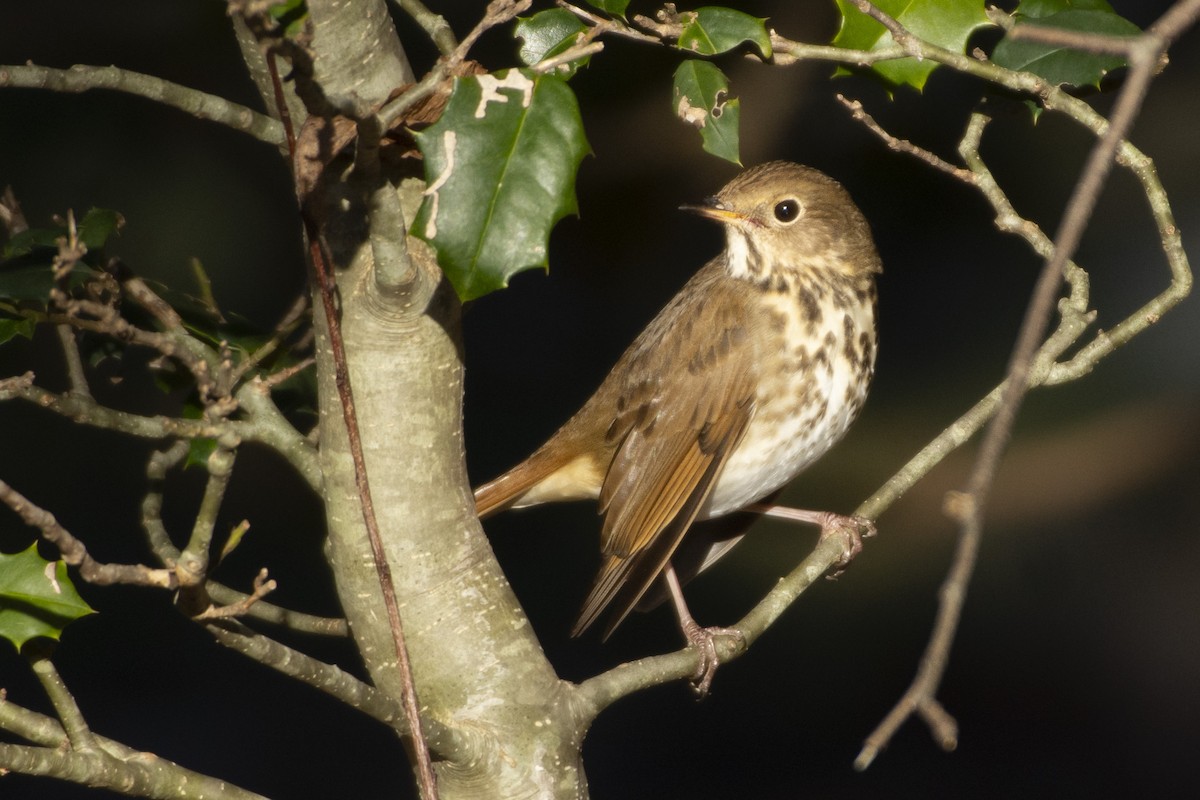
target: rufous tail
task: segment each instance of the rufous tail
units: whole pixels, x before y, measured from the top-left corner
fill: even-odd
[[[480,520],[511,507],[515,503],[531,488],[546,478],[560,466],[557,462],[543,455],[539,450],[522,462],[498,477],[476,488],[474,494],[477,515]]]

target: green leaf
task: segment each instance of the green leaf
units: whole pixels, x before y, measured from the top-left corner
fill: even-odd
[[[970,37],[976,30],[991,25],[985,14],[983,0],[876,0],[875,5],[898,21],[911,33],[924,40],[954,52],[963,53]],[[894,45],[892,36],[883,25],[860,11],[848,0],[835,0],[842,15],[841,26],[832,43],[836,46],[848,49],[875,51]],[[937,64],[927,60],[919,61],[911,57],[878,62],[871,69],[893,85],[909,85],[920,91]],[[840,67],[835,74],[849,74],[848,70]]]
[[[676,71],[674,77],[673,110],[680,119],[698,129],[704,150],[740,166],[739,139],[740,101],[729,97],[729,82],[723,72],[710,62],[689,58]]]
[[[283,28],[284,36],[289,37],[294,37],[303,31],[308,18],[308,11],[305,0],[283,0],[285,1],[270,6],[267,13]]]
[[[51,290],[56,284],[53,271],[53,263],[59,252],[59,240],[68,236],[68,227],[64,224],[48,228],[30,228],[12,237],[4,249],[4,260],[0,262],[0,300],[29,305],[43,310]],[[76,233],[89,252],[83,259],[75,263],[66,280],[66,289],[76,289],[97,273],[96,266],[103,263],[101,251],[108,239],[124,225],[124,217],[113,210],[91,208],[77,224]]]
[[[184,469],[194,467],[206,468],[210,457],[217,447],[217,441],[213,438],[197,438],[189,441],[189,446],[184,465]]]
[[[588,28],[579,18],[565,9],[556,8],[543,11],[526,18],[519,18],[514,30],[514,35],[523,41],[519,51],[519,57],[526,65],[531,66],[567,50],[576,43],[579,34]],[[567,65],[568,71],[561,73],[568,77],[573,75],[577,67],[587,63],[588,58],[578,62]]]
[[[104,246],[110,236],[120,230],[125,224],[124,217],[118,212],[107,209],[91,208],[77,224],[76,228],[77,236],[86,246],[89,251],[98,250]],[[53,249],[57,253],[59,239],[69,236],[66,224],[48,228],[31,228],[13,236],[4,249],[4,258],[14,258],[26,255],[39,248]]]
[[[90,251],[98,250],[103,247],[111,235],[118,232],[125,224],[124,217],[118,212],[106,209],[91,208],[77,225],[77,233],[78,237]]]
[[[44,311],[51,290],[55,285],[54,273],[51,264],[54,253],[40,249],[17,259],[0,263],[0,299],[17,304],[28,304]],[[76,288],[97,273],[84,263],[76,263],[67,279],[67,288]]]
[[[703,55],[713,55],[729,51],[744,43],[752,44],[765,59],[772,57],[770,38],[765,26],[766,18],[757,18],[743,12],[723,7],[703,7],[691,12],[680,13],[680,18],[683,23],[683,29],[678,40],[679,47]]]
[[[436,248],[441,266],[462,300],[469,300],[506,286],[511,276],[523,270],[547,266],[548,237],[556,221],[577,210],[574,189],[575,174],[584,155],[589,152],[575,95],[562,77],[514,69],[456,80],[451,97],[441,119],[417,135],[417,143],[424,156],[427,186],[426,195],[411,232]]]
[[[6,638],[19,649],[29,638],[46,637],[57,640],[65,626],[76,619],[94,612],[80,596],[68,576],[65,562],[49,562],[40,557],[35,544],[18,554],[0,554],[0,637]]]
[[[1105,0],[1023,0],[1018,6],[1015,13],[1019,16],[1030,18],[1043,18],[1063,11],[1074,10],[1094,10],[1115,13],[1110,4]]]
[[[1017,40],[1006,37],[997,44],[992,55],[993,62],[1008,69],[1031,72],[1056,85],[1063,84],[1074,86],[1098,86],[1106,73],[1126,65],[1126,60],[1119,56],[1086,52],[1061,46]],[[1142,31],[1135,25],[1109,10],[1065,10],[1036,18],[1036,25],[1084,33],[1097,33],[1115,36],[1138,36]]]
[[[628,7],[630,0],[588,0],[588,4],[614,17],[624,19],[626,8]]]
[[[37,323],[32,317],[23,316],[15,318],[0,316],[0,344],[3,344],[17,336],[21,336],[31,340]]]
[[[220,560],[222,561],[234,551],[241,542],[246,534],[250,529],[250,524],[248,520],[244,520],[233,528],[220,553]]]
[[[30,228],[13,236],[5,246],[4,257],[10,259],[21,257],[41,248],[57,250],[57,238],[66,235],[66,229],[64,228],[44,229]]]

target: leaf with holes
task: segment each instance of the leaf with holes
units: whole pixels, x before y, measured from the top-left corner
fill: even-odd
[[[765,18],[757,18],[743,12],[723,7],[703,7],[693,11],[679,14],[684,26],[678,40],[679,47],[703,55],[714,55],[729,51],[744,43],[752,44],[766,60],[772,57],[770,38],[765,26]]]
[[[523,270],[547,266],[548,237],[555,223],[565,215],[577,212],[574,184],[579,163],[589,151],[575,95],[561,77],[516,69],[458,79],[441,119],[417,135],[417,143],[424,156],[427,186],[426,197],[413,224],[412,234],[429,242],[437,251],[440,265],[463,301],[506,287],[511,276]]]
[[[79,618],[94,612],[80,596],[68,576],[65,562],[48,562],[39,555],[35,543],[22,553],[10,554],[0,553],[0,637],[6,638],[19,649],[27,640],[38,637],[59,638],[66,625]]]
[[[677,68],[674,78],[673,110],[680,119],[698,129],[704,150],[740,166],[739,143],[740,100],[729,97],[729,81],[722,71],[710,62],[690,59]]]
[[[976,30],[991,25],[985,13],[983,0],[876,0],[875,6],[895,19],[910,33],[930,43],[958,53],[965,53],[967,41]],[[894,41],[890,32],[879,22],[858,10],[850,0],[836,0],[842,18],[840,28],[833,41],[835,46],[847,49],[875,51],[893,46]],[[927,60],[903,58],[877,62],[872,67],[873,71],[891,84],[912,86],[920,92],[937,64]],[[849,74],[848,70],[840,67],[835,74]]]

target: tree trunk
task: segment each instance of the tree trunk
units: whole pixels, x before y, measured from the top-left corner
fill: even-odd
[[[571,700],[572,687],[556,677],[495,559],[476,517],[465,468],[462,428],[463,369],[459,303],[425,244],[408,238],[409,263],[395,269],[378,262],[392,258],[391,246],[404,241],[395,186],[380,176],[360,180],[347,170],[344,182],[329,178],[331,197],[323,198],[322,233],[336,268],[341,329],[372,496],[396,592],[423,716],[457,732],[455,742],[431,740],[442,798],[579,797],[586,795],[579,752],[583,732]],[[398,699],[403,691],[394,648],[361,509],[327,327],[319,295],[314,300],[320,404],[320,449],[328,530],[327,553],[344,610],[374,685]],[[314,77],[325,96],[379,103],[394,86],[378,76],[411,74],[394,63],[403,56],[398,44],[381,47],[377,29],[363,23],[382,17],[395,40],[382,1],[358,0],[327,14],[310,2],[314,20]],[[410,221],[420,200],[420,185],[406,187],[406,216]]]

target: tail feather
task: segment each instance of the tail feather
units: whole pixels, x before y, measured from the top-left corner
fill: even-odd
[[[474,494],[477,516],[481,520],[511,507],[520,500],[523,495],[558,469],[559,465],[551,459],[544,457],[540,450],[505,473],[475,489]]]

